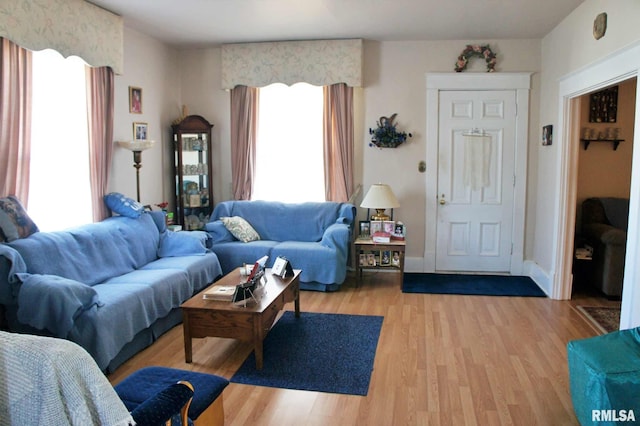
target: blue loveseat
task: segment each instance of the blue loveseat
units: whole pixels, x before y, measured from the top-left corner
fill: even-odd
[[[301,288],[307,290],[336,291],[346,278],[347,263],[356,209],[352,204],[333,202],[314,202],[296,204],[262,201],[223,201],[216,206],[205,228],[213,238],[212,251],[216,253],[225,274],[245,263],[250,264],[264,255],[269,255],[267,266],[271,266],[278,256],[285,256],[295,269],[301,269]],[[243,218],[257,233],[260,239],[244,243],[237,239],[224,225],[221,218],[237,216]]]
[[[5,306],[8,327],[10,331],[40,334],[63,338],[76,342],[89,352],[103,371],[111,371],[134,354],[153,343],[159,336],[182,321],[180,304],[218,278],[222,272],[216,255],[207,248],[209,237],[205,232],[183,232],[177,233],[166,231],[163,212],[147,212],[136,218],[117,216],[99,222],[60,232],[37,232],[28,237],[0,244],[0,304]]]

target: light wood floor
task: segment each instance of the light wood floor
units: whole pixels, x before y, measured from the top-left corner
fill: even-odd
[[[396,274],[365,272],[364,282],[358,289],[352,276],[336,293],[301,292],[301,311],[352,314],[383,315],[384,320],[377,351],[368,395],[364,397],[258,387],[231,383],[224,392],[225,421],[227,425],[558,425],[577,425],[569,393],[566,345],[569,340],[594,336],[598,333],[573,306],[615,303],[587,296],[577,296],[571,301],[556,301],[544,298],[493,297],[402,294]],[[157,365],[211,373],[230,378],[252,350],[248,344],[229,339],[212,338],[194,339],[193,364],[185,364],[182,329],[179,325],[160,338],[156,343],[127,362],[108,377],[114,384],[142,366]]]

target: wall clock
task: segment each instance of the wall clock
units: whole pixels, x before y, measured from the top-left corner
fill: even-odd
[[[593,35],[596,40],[602,38],[605,34],[607,27],[607,13],[600,13],[595,19],[593,25]]]

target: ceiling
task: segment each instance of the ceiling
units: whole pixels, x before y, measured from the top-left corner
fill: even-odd
[[[124,17],[125,25],[174,46],[185,47],[207,47],[225,43],[271,41],[358,38],[380,41],[432,40],[465,40],[542,38],[577,7],[584,0],[179,0],[90,0],[95,4]]]

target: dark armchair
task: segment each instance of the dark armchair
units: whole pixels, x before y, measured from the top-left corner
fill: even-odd
[[[582,235],[586,242],[593,247],[592,267],[593,275],[590,281],[608,297],[620,297],[622,293],[626,247],[629,200],[624,198],[588,198],[582,202]]]

